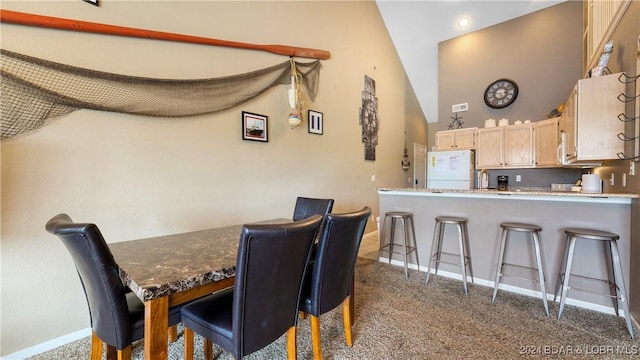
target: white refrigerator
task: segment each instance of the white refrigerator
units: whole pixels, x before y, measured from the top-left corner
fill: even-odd
[[[433,189],[469,190],[474,188],[474,179],[475,165],[474,152],[471,150],[456,150],[452,151],[433,151],[428,153],[427,160],[427,189]]]

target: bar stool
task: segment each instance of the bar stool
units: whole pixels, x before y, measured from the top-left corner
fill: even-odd
[[[440,216],[435,218],[436,222],[432,244],[431,255],[429,261],[425,283],[428,284],[431,272],[432,263],[435,262],[435,275],[438,271],[439,263],[445,263],[455,265],[459,265],[461,268],[465,296],[467,293],[467,265],[470,273],[472,283],[474,283],[468,239],[467,218],[448,216]],[[445,227],[448,223],[456,226],[458,230],[458,240],[459,254],[446,253],[442,251],[442,244],[444,236]],[[448,262],[441,259],[443,254],[446,255],[459,256],[459,263]]]
[[[562,289],[558,314],[558,320],[560,320],[563,313],[567,293],[569,289],[579,291],[592,293],[610,297],[615,299],[614,302],[617,316],[619,303],[621,301],[628,331],[632,340],[634,339],[634,335],[629,310],[626,290],[624,282],[617,242],[619,235],[613,233],[600,230],[580,228],[566,228],[564,232],[566,235],[564,252],[554,297],[555,302],[559,290]],[[605,249],[609,258],[607,263],[612,265],[612,270],[614,279],[613,284],[610,279],[604,280],[587,277],[573,274],[573,277],[603,282],[615,288],[615,295],[606,294],[570,286],[569,280],[571,275],[571,270],[573,262],[573,255],[577,238],[583,239],[601,241],[605,242]]]
[[[549,310],[547,298],[543,267],[539,241],[539,233],[542,229],[540,226],[526,223],[506,222],[499,225],[502,229],[496,274],[494,283],[492,303],[496,300],[501,277],[513,277],[540,283],[540,289],[546,314],[549,318]],[[508,263],[504,261],[506,244],[511,231],[530,233],[534,248],[536,261],[536,268]],[[538,280],[507,274],[503,272],[505,266],[510,266],[537,271],[538,276]]]
[[[419,270],[419,264],[413,217],[413,214],[409,212],[403,212],[395,211],[385,213],[381,229],[380,244],[378,254],[379,259],[385,250],[389,255],[389,265],[391,262],[392,254],[404,254],[404,259],[405,279],[408,279],[408,254],[415,252],[416,264]],[[395,233],[396,221],[402,221],[403,237],[403,244],[395,243]],[[385,231],[386,225],[388,218],[391,226],[389,237],[389,243],[385,243]],[[403,252],[394,251],[394,245],[403,247]],[[379,261],[376,265],[376,269],[379,265]]]

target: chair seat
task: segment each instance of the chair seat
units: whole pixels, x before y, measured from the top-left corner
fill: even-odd
[[[232,320],[233,288],[231,288],[220,292],[206,296],[191,303],[183,307],[182,320],[184,326],[193,330],[197,333],[206,333],[213,332],[227,339],[231,340],[233,335],[232,330],[233,321]],[[211,311],[211,309],[216,309],[216,311]]]

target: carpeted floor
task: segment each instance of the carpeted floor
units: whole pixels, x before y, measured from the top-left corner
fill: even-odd
[[[404,280],[403,268],[384,264],[375,269],[375,261],[359,257],[356,269],[356,321],[353,328],[354,346],[348,349],[344,341],[340,307],[321,317],[322,347],[324,359],[515,359],[525,357],[552,357],[566,359],[598,358],[603,359],[627,359],[640,357],[640,342],[630,340],[623,318],[570,306],[566,306],[562,321],[557,321],[557,304],[550,303],[551,318],[546,318],[541,300],[501,291],[495,304],[491,304],[491,288],[470,285],[469,294],[464,296],[461,282],[435,276],[428,286],[424,284],[425,272],[411,271],[409,281]],[[31,358],[35,360],[62,359],[89,359],[90,339],[86,338]],[[313,359],[309,319],[299,321],[298,340],[298,359]],[[244,359],[286,359],[286,335],[267,347]],[[170,345],[170,359],[183,359],[183,339],[181,335],[178,341]],[[139,342],[134,345],[133,359],[143,359],[143,344]],[[202,341],[196,335],[196,359],[202,359]],[[216,347],[214,351],[218,359],[233,359],[229,354]]]

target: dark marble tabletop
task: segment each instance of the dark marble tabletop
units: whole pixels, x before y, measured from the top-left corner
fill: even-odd
[[[242,225],[224,227],[114,243],[110,243],[109,246],[120,268],[123,281],[138,297],[144,301],[150,300],[195,288],[195,287],[234,276],[238,244]],[[283,223],[292,221],[287,219],[273,219],[262,223]]]

